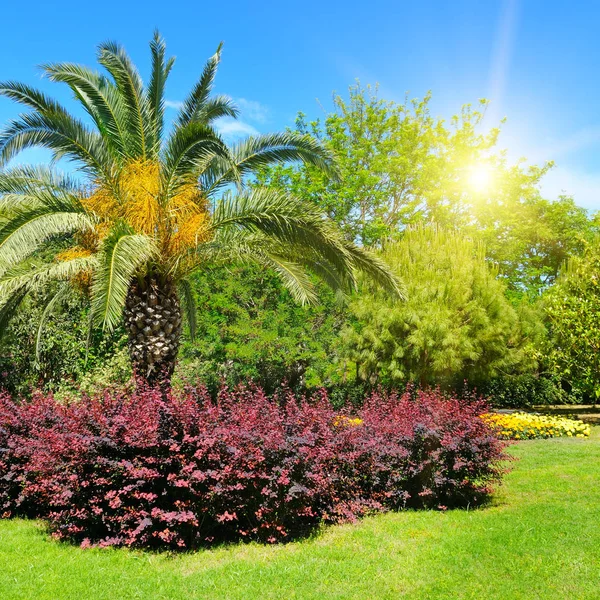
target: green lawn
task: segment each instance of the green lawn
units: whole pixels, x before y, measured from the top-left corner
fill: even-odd
[[[523,442],[512,451],[520,458],[491,507],[478,511],[412,512],[379,516],[354,525],[329,528],[313,539],[284,546],[241,545],[177,556],[110,550],[84,550],[50,541],[39,523],[23,521],[0,521],[0,599],[100,599],[267,598],[402,598],[434,600],[467,598],[482,599],[600,599],[600,430],[596,429],[590,440],[564,439]]]

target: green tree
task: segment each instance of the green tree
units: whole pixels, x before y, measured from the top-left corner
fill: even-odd
[[[572,257],[563,268],[555,285],[544,294],[542,301],[548,323],[549,335],[546,363],[550,374],[558,380],[566,391],[581,399],[596,402],[600,396],[600,246],[597,241],[589,246],[583,257]]]
[[[320,301],[313,305],[302,306],[295,302],[274,272],[249,265],[236,267],[210,269],[191,278],[198,307],[197,327],[199,335],[196,341],[184,340],[177,375],[182,378],[202,380],[216,386],[222,379],[231,384],[252,379],[270,393],[284,382],[293,387],[314,387],[336,383],[338,379],[339,332],[347,317],[342,304],[337,301],[333,293],[322,285],[316,285]]]
[[[512,165],[498,146],[499,127],[481,132],[487,101],[481,100],[476,108],[466,104],[449,122],[430,116],[430,94],[421,100],[408,100],[400,104],[379,99],[376,87],[350,86],[348,99],[334,96],[334,110],[323,121],[308,122],[301,113],[295,126],[299,132],[312,134],[337,155],[341,177],[334,179],[308,165],[278,165],[265,168],[259,173],[258,182],[286,189],[324,208],[332,219],[339,223],[348,238],[376,247],[386,239],[399,237],[407,225],[432,221],[445,228],[456,228],[485,244],[488,258],[497,264],[514,293],[536,295],[555,278],[562,263],[568,255],[580,252],[595,229],[585,210],[576,206],[571,198],[562,197],[552,202],[541,197],[539,185],[552,163],[528,166],[522,161]]]
[[[315,298],[309,272],[316,272],[334,288],[352,289],[358,270],[366,273],[395,293],[398,286],[382,261],[343,237],[315,205],[275,189],[244,187],[244,180],[261,166],[288,161],[301,161],[331,175],[335,173],[331,153],[312,137],[292,132],[253,137],[229,148],[214,129],[215,118],[237,116],[237,109],[227,97],[211,95],[221,49],[209,60],[169,131],[164,126],[164,85],[175,60],[166,58],[164,41],[156,34],[150,45],[152,58],[151,80],[146,88],[125,50],[113,42],[100,45],[97,59],[108,75],[71,63],[45,65],[44,72],[51,81],[66,83],[89,118],[89,124],[71,115],[64,107],[37,90],[15,82],[0,83],[1,94],[31,108],[0,132],[0,160],[4,165],[24,149],[38,145],[50,149],[56,158],[74,161],[86,185],[43,168],[18,167],[0,172],[0,304],[4,317],[28,294],[55,280],[67,281],[90,291],[93,321],[109,332],[125,320],[132,362],[138,374],[152,383],[170,381],[180,343],[182,321],[180,297],[195,329],[189,276],[210,264],[253,261],[275,269],[298,301],[309,301]],[[65,248],[50,260],[40,261],[39,250],[62,234]]]
[[[553,201],[546,200],[536,193],[523,195],[521,201],[498,203],[489,209],[483,208],[474,213],[477,219],[466,231],[485,244],[487,255],[497,264],[512,293],[519,295],[528,294],[534,297],[554,283],[562,266],[569,257],[581,255],[597,230],[597,225],[584,208],[577,206],[570,196],[561,196]]]
[[[401,274],[406,288],[407,302],[392,304],[377,294],[364,293],[350,304],[356,323],[345,331],[345,341],[348,357],[356,363],[359,377],[368,381],[395,385],[411,382],[449,386],[457,386],[465,379],[475,384],[504,373],[516,373],[533,368],[535,364],[534,344],[540,332],[540,325],[533,314],[519,315],[506,298],[504,284],[496,278],[497,274],[486,260],[482,245],[472,242],[455,232],[444,231],[434,226],[418,226],[408,230],[401,240],[385,246],[382,255],[396,273]]]
[[[120,327],[109,336],[103,336],[97,331],[90,332],[88,323],[89,303],[86,297],[79,293],[57,294],[56,286],[51,286],[47,292],[36,292],[25,298],[20,308],[11,321],[11,326],[0,339],[0,389],[5,389],[16,396],[28,395],[34,389],[57,390],[80,383],[87,372],[101,370],[114,354],[124,347],[125,331]],[[56,302],[49,305],[54,297]]]

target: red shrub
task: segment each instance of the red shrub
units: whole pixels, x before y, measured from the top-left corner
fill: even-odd
[[[216,541],[243,539],[278,541],[301,535],[320,523],[352,520],[368,512],[407,507],[432,507],[461,506],[483,502],[501,475],[502,445],[478,416],[485,411],[485,405],[444,399],[436,392],[419,392],[413,401],[408,393],[400,397],[373,394],[358,414],[363,423],[350,421],[331,407],[324,392],[306,401],[285,393],[276,403],[256,388],[240,388],[234,391],[222,390],[216,403],[201,389],[190,389],[176,397],[162,398],[159,392],[139,391],[128,397],[112,392],[65,406],[41,395],[19,406],[0,396],[0,507],[6,516],[16,513],[35,514],[48,519],[55,536],[86,544],[186,548]]]

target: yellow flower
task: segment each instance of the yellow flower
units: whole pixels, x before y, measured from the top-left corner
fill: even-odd
[[[490,425],[496,427],[500,436],[510,439],[545,438],[550,437],[569,436],[586,437],[590,436],[590,427],[581,421],[562,417],[550,417],[519,412],[508,415],[490,413],[482,415],[482,419]]]

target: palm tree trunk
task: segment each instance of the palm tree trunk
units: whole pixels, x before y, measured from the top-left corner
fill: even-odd
[[[129,351],[135,375],[152,386],[159,386],[164,389],[169,388],[179,348],[182,329],[180,303],[176,287],[171,281],[160,281],[152,276],[144,280],[133,283],[129,289],[125,311],[125,323],[127,328],[129,341]]]

